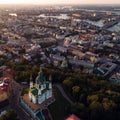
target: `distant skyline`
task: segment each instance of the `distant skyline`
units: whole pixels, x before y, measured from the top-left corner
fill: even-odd
[[[0,4],[42,4],[40,5],[49,4],[120,4],[120,0],[0,0]]]

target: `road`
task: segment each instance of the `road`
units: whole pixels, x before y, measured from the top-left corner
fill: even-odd
[[[67,96],[62,87],[60,84],[54,84],[54,86],[56,86],[59,90],[65,99],[72,105],[74,104],[74,102],[70,100],[71,99]]]
[[[19,119],[22,120],[31,120],[31,116],[27,113],[21,105],[20,106],[19,100],[22,88],[22,86],[16,82],[14,81],[12,81],[11,86],[11,95],[9,101],[10,99],[10,107],[14,110],[15,110],[18,115]]]

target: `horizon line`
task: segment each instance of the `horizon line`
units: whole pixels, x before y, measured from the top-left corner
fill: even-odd
[[[70,4],[62,3],[57,3],[59,4],[55,3],[50,3],[46,4],[34,3],[36,4],[30,3],[0,3],[0,5],[118,5],[116,6],[120,5],[120,3],[113,3],[115,4],[111,3],[91,3],[93,4],[89,3],[91,4],[87,3],[83,3],[81,4],[79,3],[80,4],[74,3],[76,4],[68,3]]]

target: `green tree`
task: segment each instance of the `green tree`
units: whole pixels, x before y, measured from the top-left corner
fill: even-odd
[[[89,105],[90,113],[90,119],[93,120],[98,120],[103,119],[104,114],[104,110],[102,104],[100,102],[94,101]]]
[[[111,110],[117,107],[116,103],[114,101],[110,100],[107,98],[103,98],[102,103],[103,106],[105,110]]]
[[[90,103],[98,101],[99,98],[98,95],[89,95],[87,98],[88,103]]]
[[[80,100],[79,99],[79,97],[80,87],[76,85],[77,86],[73,86],[72,89],[72,93],[76,101]]]
[[[71,88],[73,84],[71,80],[71,78],[68,78],[63,81],[63,85],[66,87]]]
[[[77,86],[73,86],[72,89],[73,94],[78,94],[80,91],[80,87],[76,85]]]
[[[17,115],[15,111],[13,110],[9,110],[6,114],[1,116],[0,119],[1,120],[19,120],[17,117]]]

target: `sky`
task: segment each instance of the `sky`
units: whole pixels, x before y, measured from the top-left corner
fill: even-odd
[[[22,3],[27,4],[42,4],[40,5],[45,4],[120,4],[120,0],[0,0],[0,4],[22,4],[20,3],[24,4]]]

